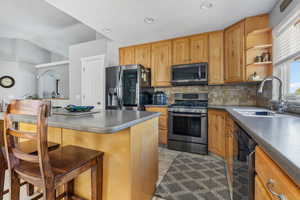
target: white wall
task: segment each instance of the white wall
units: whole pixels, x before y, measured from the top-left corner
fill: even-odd
[[[70,76],[70,100],[73,104],[77,104],[80,105],[81,103],[81,58],[93,56],[106,54],[107,48],[107,40],[105,39],[99,39],[101,40],[97,40],[84,43],[77,44],[70,47],[69,52],[70,68],[69,66]]]
[[[36,95],[37,93],[36,87],[37,83],[36,78],[36,70],[35,65],[37,64],[46,63],[50,62],[51,56],[50,52],[35,45],[25,40],[5,38],[0,38],[0,77],[6,75],[12,76],[15,79],[16,83],[12,88],[4,88],[0,87],[0,97],[6,99],[10,100],[12,98],[20,98],[26,95]]]
[[[59,87],[58,89],[60,94],[60,98],[69,98],[69,65],[67,64],[63,64],[65,65],[61,65],[54,67],[45,67],[37,69],[37,74],[42,75],[38,81],[38,86],[37,91],[39,99],[40,98],[52,98],[49,96],[43,96],[43,93],[46,92],[50,94],[54,91],[55,93],[56,89],[56,84],[55,80],[59,79]],[[55,75],[55,79],[50,82],[47,82],[47,71],[50,71],[48,72]]]
[[[25,94],[29,94],[31,95],[36,94],[36,86],[35,69],[34,65],[26,63],[9,61],[0,61],[0,77],[5,75],[12,76],[15,80],[15,85],[11,88],[4,88],[0,87],[0,97],[9,100],[16,98],[20,98],[24,96]]]
[[[285,18],[294,15],[292,14],[296,12],[294,11],[300,10],[300,0],[293,0],[292,2],[286,9],[282,14],[280,11],[280,4],[281,4],[283,0],[279,0],[275,7],[272,10],[270,14],[270,23],[271,27],[275,27],[277,25]]]

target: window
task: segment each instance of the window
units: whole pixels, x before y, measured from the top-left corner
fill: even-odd
[[[283,96],[287,101],[300,103],[300,24],[298,23],[300,18],[300,11],[291,17],[282,24],[275,28],[273,32],[274,50],[273,48],[274,56],[273,60],[274,62],[274,69],[273,71],[274,75],[279,77],[283,82]],[[273,100],[278,100],[278,83],[274,81],[273,94]]]
[[[298,100],[296,99],[300,100],[300,60],[295,60],[290,62],[288,68],[289,66],[289,77],[288,84],[287,99],[292,101]]]

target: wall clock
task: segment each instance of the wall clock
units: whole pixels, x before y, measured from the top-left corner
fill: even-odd
[[[15,82],[14,78],[13,78],[9,76],[2,76],[0,79],[0,86],[4,88],[10,88],[14,86]]]

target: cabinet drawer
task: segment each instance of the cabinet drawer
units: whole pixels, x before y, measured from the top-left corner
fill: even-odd
[[[255,179],[255,200],[272,200],[263,184],[258,176],[256,176]]]
[[[146,111],[153,112],[160,112],[162,117],[164,115],[167,116],[168,112],[167,107],[146,107]]]
[[[256,150],[256,157],[255,166],[257,174],[262,182],[262,183],[267,190],[272,199],[278,199],[275,195],[271,193],[271,191],[275,192],[275,193],[284,195],[287,199],[288,200],[300,200],[300,188],[296,185],[293,182],[279,167],[267,154],[263,152],[261,148],[257,147]]]

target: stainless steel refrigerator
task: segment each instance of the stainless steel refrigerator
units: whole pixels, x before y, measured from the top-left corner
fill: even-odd
[[[148,103],[145,96],[149,89],[151,85],[150,69],[145,68],[141,65],[127,65],[125,66],[114,66],[106,68],[106,109],[112,109],[135,110],[143,110],[144,104]]]

